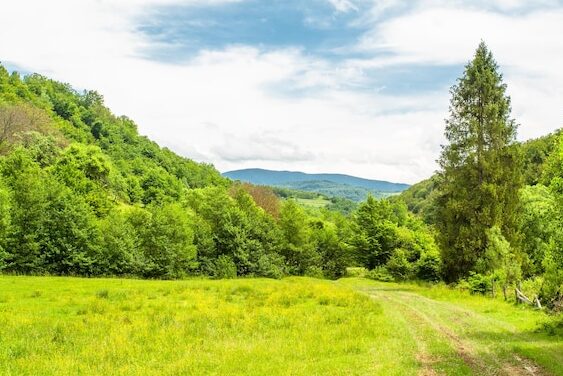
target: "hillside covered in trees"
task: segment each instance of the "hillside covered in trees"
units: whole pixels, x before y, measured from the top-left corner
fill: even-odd
[[[0,268],[4,273],[100,276],[137,276],[147,278],[179,278],[196,275],[218,278],[244,276],[281,277],[292,274],[339,279],[349,266],[365,266],[371,279],[445,281],[485,294],[502,291],[509,300],[512,287],[555,309],[561,305],[563,275],[563,137],[558,133],[520,144],[516,140],[517,123],[510,116],[510,101],[498,67],[483,42],[453,89],[449,116],[445,126],[448,143],[442,150],[439,173],[393,198],[378,200],[371,196],[357,206],[308,208],[270,188],[227,180],[212,166],[185,159],[139,135],[133,120],[113,115],[104,105],[102,95],[92,91],[78,92],[71,87],[35,74],[23,76],[0,69]]]
[[[35,74],[23,77],[0,68],[0,256],[0,267],[5,273],[73,275],[124,275],[151,278],[178,278],[190,275],[204,275],[213,277],[260,276],[277,278],[291,274],[336,278],[343,275],[347,266],[356,264],[357,252],[376,242],[362,225],[373,215],[385,222],[387,240],[412,249],[409,259],[414,262],[426,253],[438,256],[430,231],[403,206],[369,200],[358,214],[358,221],[352,221],[338,211],[305,209],[292,200],[282,200],[269,188],[236,183],[222,177],[212,166],[185,159],[139,135],[135,123],[128,118],[115,116],[104,106],[102,96],[94,91],[77,92],[72,87]],[[360,255],[374,265],[383,262],[392,255],[387,250],[379,262],[374,255]],[[436,269],[432,278],[438,278]]]

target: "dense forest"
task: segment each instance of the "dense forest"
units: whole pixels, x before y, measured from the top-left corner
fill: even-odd
[[[0,268],[4,273],[100,276],[135,276],[147,278],[180,278],[192,275],[226,278],[241,276],[281,277],[294,274],[337,279],[345,274],[348,266],[365,266],[371,279],[445,281],[483,293],[495,293],[495,286],[509,298],[507,291],[516,286],[554,308],[562,302],[563,269],[563,137],[558,133],[520,144],[515,140],[517,124],[510,116],[510,102],[499,69],[487,47],[482,43],[451,92],[450,115],[446,123],[446,144],[439,159],[440,171],[430,179],[415,185],[399,196],[379,200],[371,196],[354,208],[307,208],[269,188],[227,180],[212,166],[185,159],[139,135],[136,125],[130,118],[114,116],[104,104],[102,96],[94,91],[78,92],[71,87],[36,74],[22,76],[0,67]]]

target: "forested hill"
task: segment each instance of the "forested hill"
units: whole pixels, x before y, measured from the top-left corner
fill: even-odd
[[[178,276],[195,269],[197,244],[193,230],[193,211],[186,210],[187,193],[203,188],[226,192],[230,184],[213,166],[196,162],[182,157],[138,134],[136,123],[124,116],[115,116],[104,105],[102,96],[94,91],[76,92],[70,85],[57,82],[36,74],[21,76],[16,72],[10,73],[0,65],[0,270],[16,273],[91,274],[125,274],[168,277]]]
[[[339,197],[358,202],[365,200],[369,194],[378,197],[384,197],[404,191],[410,185],[383,181],[366,179],[348,175],[340,174],[309,174],[301,172],[285,171],[278,171],[255,168],[231,171],[223,173],[222,175],[232,179],[259,185],[264,185],[294,189],[304,191],[321,193],[330,197]]]
[[[366,179],[343,174],[330,174],[326,173],[316,174],[310,174],[301,172],[285,171],[278,171],[262,169],[244,169],[226,172],[223,175],[232,179],[244,181],[255,184],[266,185],[282,185],[295,182],[320,181],[327,181],[339,184],[344,184],[356,187],[360,187],[385,192],[400,192],[408,188],[409,184],[394,183],[385,181]]]
[[[402,263],[412,264],[408,271],[422,279],[438,279],[439,255],[430,231],[402,205],[371,199],[360,205],[353,217],[325,209],[304,208],[295,200],[278,198],[272,189],[233,181],[221,176],[213,166],[199,163],[181,157],[138,134],[136,124],[127,117],[113,115],[104,104],[102,96],[94,91],[78,92],[71,87],[36,74],[22,76],[0,67],[0,272],[27,274],[138,276],[148,278],[180,278],[187,275],[202,275],[218,278],[243,276],[282,277],[286,275],[304,275],[333,278],[341,277],[349,265],[366,264],[369,268],[386,263],[392,255],[391,249],[402,249],[396,255]],[[365,225],[374,221],[385,227],[385,241],[364,232],[375,227]],[[386,183],[378,186],[384,189],[399,189],[403,186]],[[375,244],[386,244],[381,252]]]
[[[182,157],[138,134],[136,123],[124,116],[115,116],[104,105],[102,96],[95,91],[75,92],[69,85],[50,80],[39,75],[29,75],[22,79],[17,73],[10,74],[0,65],[0,109],[2,117],[0,143],[4,156],[19,147],[36,148],[35,156],[41,158],[41,168],[55,162],[58,152],[75,143],[72,149],[75,158],[95,160],[99,166],[89,166],[89,172],[104,180],[102,186],[116,194],[115,200],[131,203],[147,203],[167,197],[178,199],[185,188],[196,188],[208,186],[226,186],[227,182],[213,166],[196,162]]]
[[[281,201],[271,189],[233,182],[221,176],[213,166],[183,158],[140,135],[134,122],[125,116],[115,116],[104,104],[102,96],[94,91],[78,92],[70,86],[36,74],[21,76],[16,72],[10,73],[0,65],[0,272],[20,274],[92,275],[121,275],[151,278],[180,278],[187,275],[203,275],[217,278],[243,276],[281,277],[289,274],[322,276],[332,278],[341,277],[353,257],[345,241],[349,224],[343,214],[328,211],[308,213],[293,200]]]

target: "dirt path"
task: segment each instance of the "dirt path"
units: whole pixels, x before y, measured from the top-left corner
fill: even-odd
[[[509,324],[462,308],[454,304],[433,300],[414,293],[388,288],[367,287],[360,290],[380,302],[384,309],[385,314],[391,318],[401,316],[408,325],[408,330],[417,345],[417,358],[420,368],[419,375],[505,375],[540,376],[549,374],[533,362],[513,352],[509,345],[509,341],[498,340],[515,334],[515,329]],[[483,334],[483,328],[487,328],[487,332]]]

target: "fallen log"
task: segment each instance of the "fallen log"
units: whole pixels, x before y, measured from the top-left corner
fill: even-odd
[[[536,296],[535,299],[536,307],[541,310],[542,308],[542,306],[538,296]]]
[[[516,295],[518,299],[522,302],[524,302],[533,305],[533,302],[527,297],[517,288],[516,289]]]
[[[529,304],[538,308],[538,309],[542,309],[542,306],[540,301],[538,297],[536,295],[533,300],[530,299],[517,288],[516,287],[515,291],[517,299],[521,302]]]

